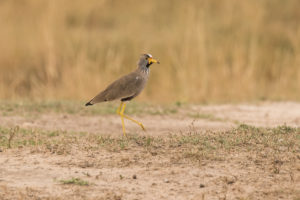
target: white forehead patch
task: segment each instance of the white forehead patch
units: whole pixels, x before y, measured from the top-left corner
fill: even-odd
[[[148,55],[151,59],[152,57],[152,55],[150,54],[145,54]]]

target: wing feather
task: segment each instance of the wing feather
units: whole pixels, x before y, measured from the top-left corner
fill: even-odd
[[[140,76],[137,72],[133,72],[129,74],[122,77],[118,79],[112,83],[104,90],[97,95],[90,101],[85,105],[93,105],[93,104],[105,101],[111,101],[124,98],[138,95],[144,87],[145,83],[144,77]]]

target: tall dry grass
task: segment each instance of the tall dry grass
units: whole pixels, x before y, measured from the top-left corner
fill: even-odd
[[[259,99],[267,99],[300,100],[300,0],[188,0],[184,1],[174,0],[153,0],[149,1],[125,0],[0,0],[0,98],[9,99],[27,98],[38,99],[74,99],[87,100],[117,77],[134,69],[140,53],[148,52],[161,61],[161,65],[152,66],[151,77],[147,87],[139,99],[160,102],[184,101],[193,102],[249,101]]]

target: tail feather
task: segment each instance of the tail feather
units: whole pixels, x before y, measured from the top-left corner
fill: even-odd
[[[90,100],[89,102],[85,104],[85,106],[89,106],[93,105]]]
[[[87,106],[94,105],[94,104],[102,102],[107,101],[106,96],[106,92],[107,94],[106,90],[101,92],[93,98],[88,102],[84,105]]]

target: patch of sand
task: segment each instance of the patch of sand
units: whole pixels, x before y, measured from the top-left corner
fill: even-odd
[[[110,152],[103,149],[94,152],[84,151],[75,151],[67,155],[60,155],[41,152],[37,153],[25,148],[0,151],[0,199],[113,199],[117,200],[124,199],[194,199],[296,199],[300,197],[300,168],[299,155],[294,162],[284,161],[280,166],[280,173],[274,173],[274,163],[277,159],[264,156],[264,151],[259,154],[252,154],[248,152],[234,152],[224,156],[223,160],[208,160],[197,164],[183,161],[178,163],[172,158],[172,154],[156,155],[134,149],[130,149],[118,152]],[[212,130],[216,131],[230,129],[241,123],[267,127],[281,125],[300,126],[300,104],[289,102],[281,103],[265,103],[257,105],[246,105],[190,106],[185,110],[181,110],[176,114],[162,116],[154,115],[137,116],[135,118],[143,122],[147,130],[146,134],[137,126],[129,121],[125,121],[128,132],[148,135],[162,135],[170,133],[185,133],[190,131],[207,130]],[[109,134],[122,135],[121,119],[116,115],[94,116],[85,116],[65,114],[44,114],[32,117],[10,116],[0,116],[0,126],[12,127],[17,125],[26,128],[37,128],[45,130],[58,130],[91,132],[99,134]],[[89,182],[90,186],[64,185],[59,181],[69,179],[72,177],[78,177]],[[204,118],[190,117],[204,113],[214,117]]]

